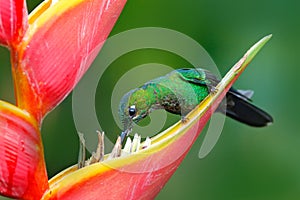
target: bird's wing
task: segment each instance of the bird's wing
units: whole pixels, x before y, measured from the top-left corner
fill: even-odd
[[[205,85],[210,88],[214,88],[219,82],[219,81],[215,75],[208,71],[200,68],[191,69],[185,68],[187,69],[180,69],[176,70],[179,76],[186,81],[187,81],[194,84],[201,85]]]

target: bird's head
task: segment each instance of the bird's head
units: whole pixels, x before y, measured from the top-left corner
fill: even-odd
[[[133,122],[136,123],[147,116],[149,114],[151,106],[149,93],[145,90],[141,88],[137,88],[128,92],[128,93],[123,96],[120,102],[119,107],[119,117],[123,125],[123,130],[122,135],[127,136],[131,131],[133,126]]]

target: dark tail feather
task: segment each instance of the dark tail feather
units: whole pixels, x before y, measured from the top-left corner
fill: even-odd
[[[231,88],[227,94],[226,96],[227,104],[226,115],[236,120],[251,126],[260,127],[266,126],[272,123],[273,121],[272,117],[267,113],[259,108],[255,106],[250,102],[248,97],[245,96],[238,91],[234,89]]]

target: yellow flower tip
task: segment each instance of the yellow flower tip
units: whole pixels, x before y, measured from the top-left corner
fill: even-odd
[[[28,24],[33,24],[36,19],[42,14],[51,6],[52,2],[51,0],[46,0],[41,3],[30,13],[28,22],[30,23]]]

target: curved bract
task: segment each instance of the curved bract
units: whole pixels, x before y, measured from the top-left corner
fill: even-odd
[[[151,139],[152,143],[150,147],[141,150],[137,152],[111,160],[107,159],[100,163],[93,164],[89,166],[79,169],[75,166],[69,168],[57,175],[49,181],[50,188],[44,195],[42,199],[98,199],[102,198],[107,199],[153,199],[159,192],[175,171],[196,139],[214,111],[222,100],[228,90],[261,48],[270,39],[270,35],[261,40],[250,49],[237,64],[232,67],[216,88],[216,92],[210,95],[197,107],[187,116],[189,122],[185,123],[179,122]]]
[[[14,63],[14,77],[16,88],[16,94],[18,106],[29,111],[38,119],[42,119],[45,114],[51,110],[68,95],[86,71],[98,53],[116,21],[125,3],[125,0],[116,0],[112,1],[102,0],[94,0],[90,1],[80,0],[62,1],[46,1],[34,11],[29,17],[29,27],[26,32],[22,41],[19,45]]]

